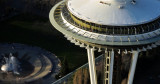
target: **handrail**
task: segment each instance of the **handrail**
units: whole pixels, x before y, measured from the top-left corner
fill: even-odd
[[[88,63],[85,64],[73,71],[63,77],[56,81],[51,84],[60,84],[68,80],[74,73],[75,72],[79,69],[87,67],[88,69]],[[97,62],[101,60],[103,56],[103,54],[99,56],[95,59],[95,62]]]
[[[160,18],[159,18],[156,20],[152,22],[150,22],[146,24],[137,25],[129,26],[110,26],[97,24],[90,22],[85,21],[78,18],[69,12],[69,11],[65,5],[64,6],[62,10],[62,14],[67,21],[71,24],[75,26],[77,26],[82,29],[93,32],[97,33],[96,32],[103,34],[118,35],[132,35],[141,34],[153,31],[159,28],[160,28]]]

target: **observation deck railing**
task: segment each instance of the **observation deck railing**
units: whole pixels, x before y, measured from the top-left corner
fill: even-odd
[[[136,33],[133,28],[130,28],[129,31],[132,30],[133,30],[134,34],[111,34],[107,33],[105,34],[101,34],[101,32],[97,31],[99,33],[94,33],[94,31],[93,31],[88,28],[84,27],[77,23],[73,20],[70,14],[71,13],[66,11],[67,8],[65,7],[66,5],[64,1],[63,4],[61,4],[58,6],[56,8],[53,15],[55,20],[56,20],[57,24],[58,24],[63,28],[67,30],[77,34],[77,35],[81,35],[87,38],[90,38],[102,41],[112,42],[111,44],[113,44],[113,42],[122,42],[120,43],[124,42],[128,42],[127,46],[131,42],[137,42],[152,38],[152,37],[156,37],[160,35],[160,29],[158,29],[154,31],[141,34],[140,33]],[[159,24],[158,27],[160,24],[160,22],[156,22]],[[115,29],[110,29],[113,30]],[[118,30],[121,31],[123,30]],[[148,27],[149,29],[149,26]]]
[[[71,13],[66,11],[67,7],[64,6],[66,6],[66,2],[62,2],[56,6],[52,12],[53,14],[52,18],[54,18],[53,21],[54,24],[58,24],[59,26],[55,27],[57,28],[66,35],[74,35],[74,37],[81,39],[81,38],[86,40],[89,41],[93,41],[99,44],[100,43],[104,44],[104,45],[108,44],[106,45],[136,45],[152,43],[152,42],[157,40],[159,38],[160,34],[160,27],[158,29],[158,25],[159,27],[160,25],[160,21],[156,20],[157,24],[157,28],[155,25],[154,31],[147,32],[146,33],[144,28],[144,30],[143,33],[138,33],[134,31],[134,30],[138,30],[135,28],[123,28],[126,29],[129,31],[133,30],[132,32],[134,34],[125,34],[127,33],[119,34],[113,32],[115,31],[112,27],[111,30],[114,30],[114,31],[110,32],[112,33],[106,33],[102,34],[102,32],[98,31],[97,32],[99,33],[93,33],[96,31],[92,31],[91,28],[87,28],[79,24],[71,17]],[[141,25],[143,30],[144,26],[145,27],[149,28],[146,31],[150,31],[149,30],[150,27],[146,25],[146,26]],[[119,30],[119,32],[124,32],[121,30]],[[101,29],[101,27],[98,28]],[[111,31],[106,31],[109,32]],[[103,28],[103,25],[102,26]]]
[[[65,19],[66,20],[71,24],[75,26],[84,30],[86,30],[92,32],[104,34],[109,35],[133,35],[145,33],[153,31],[159,28],[160,28],[160,18],[152,22],[144,24],[139,25],[127,26],[110,26],[97,24],[89,22],[83,20],[78,18],[69,12],[69,10],[68,10],[66,5],[65,4],[63,8],[62,6],[62,14]]]

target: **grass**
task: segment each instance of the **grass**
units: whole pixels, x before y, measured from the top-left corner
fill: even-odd
[[[56,55],[62,60],[64,56],[66,56],[69,63],[69,68],[71,71],[87,62],[86,50],[72,44],[68,41],[64,37],[61,33],[54,29],[52,25],[50,23],[48,18],[41,17],[36,15],[27,14],[23,14],[11,18],[7,20],[0,23],[0,42],[3,43],[19,43],[31,45],[36,46],[38,46],[47,50],[55,54]]]

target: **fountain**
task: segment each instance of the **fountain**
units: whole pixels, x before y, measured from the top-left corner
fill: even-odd
[[[19,71],[21,70],[20,65],[20,63],[16,57],[11,54],[13,53],[10,53],[8,58],[6,57],[4,57],[5,62],[6,63],[2,65],[1,68],[2,71],[7,73],[8,72],[13,72],[13,74],[18,75],[20,75],[20,72]]]

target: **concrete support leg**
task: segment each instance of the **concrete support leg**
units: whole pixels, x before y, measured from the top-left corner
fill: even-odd
[[[133,51],[132,54],[132,59],[130,69],[128,76],[128,84],[132,84],[133,83],[134,75],[136,67],[137,60],[138,58],[138,53],[140,52],[136,51]]]
[[[87,48],[88,58],[89,65],[90,79],[91,84],[97,84],[97,78],[96,74],[95,61],[94,53],[94,49],[90,48]]]
[[[113,71],[114,61],[114,51],[111,51],[111,55],[110,68],[109,80],[109,84],[112,84],[113,75]]]
[[[112,84],[113,77],[113,73],[114,59],[114,51],[108,51],[106,52],[105,53],[105,64],[104,68],[105,66],[104,73],[104,77],[105,81],[104,79],[104,84]]]

